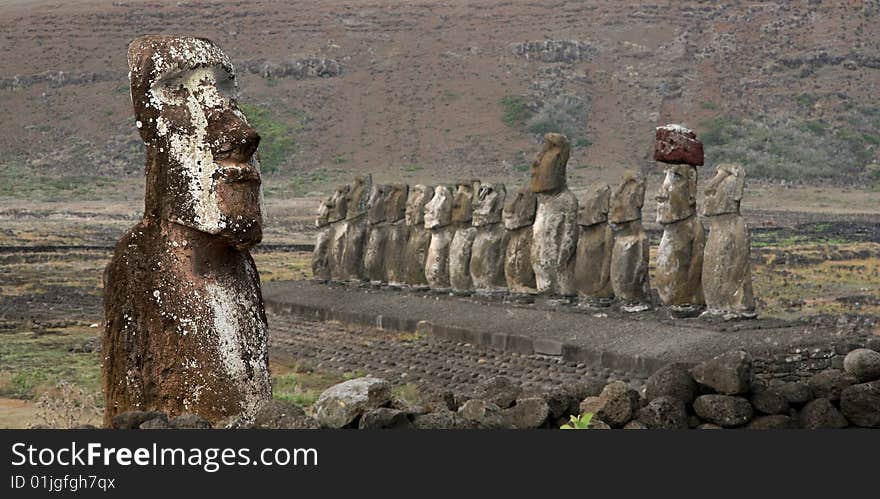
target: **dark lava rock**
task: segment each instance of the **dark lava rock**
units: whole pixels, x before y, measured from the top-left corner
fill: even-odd
[[[746,426],[747,429],[760,430],[793,429],[799,428],[799,424],[798,420],[787,415],[781,415],[777,414],[757,417]]]
[[[167,429],[172,429],[166,417],[162,417],[156,418],[146,421],[137,427],[142,430]]]
[[[853,424],[861,427],[880,428],[880,381],[873,381],[873,382],[858,384],[847,387],[841,393],[840,405],[843,415]]]
[[[665,395],[653,399],[644,407],[638,411],[637,420],[645,425],[649,429],[688,429],[688,418],[685,401],[679,398]]]
[[[848,353],[844,359],[844,368],[847,373],[853,376],[860,382],[864,382],[880,380],[880,353],[873,350],[863,348],[854,350]]]
[[[725,427],[734,427],[743,425],[749,422],[753,415],[753,408],[746,398],[724,395],[710,395],[698,396],[694,403],[694,411],[704,420]]]
[[[750,402],[755,409],[760,412],[769,415],[787,414],[790,408],[788,400],[776,391],[768,388],[754,393],[750,398]]]
[[[679,364],[670,364],[658,370],[648,378],[646,386],[646,399],[650,401],[663,396],[669,396],[680,400],[687,404],[691,404],[696,396],[697,386],[695,381],[689,371],[683,366]]]
[[[167,423],[167,416],[163,413],[156,411],[126,411],[113,417],[111,421],[111,428],[124,430],[135,429],[139,428],[141,424],[154,419],[164,419]]]
[[[360,416],[366,411],[386,405],[392,400],[391,384],[383,379],[372,377],[362,377],[349,380],[335,385],[325,390],[314,404],[315,417],[322,427],[338,429],[351,425]]]
[[[504,410],[503,417],[508,427],[518,429],[533,429],[542,427],[547,420],[550,413],[550,408],[546,401],[541,397],[527,397],[517,399],[516,404],[511,408]]]
[[[802,427],[806,429],[833,429],[846,427],[849,424],[842,414],[837,410],[829,399],[825,398],[817,398],[804,406],[799,413],[799,417]]]
[[[721,430],[725,429],[720,426],[710,423],[705,423],[700,425],[695,429],[704,430]]]
[[[416,416],[413,420],[413,427],[417,429],[478,429],[479,425],[472,421],[466,419],[455,412],[449,411],[438,411],[430,413]]]
[[[458,409],[455,402],[455,398],[451,390],[439,389],[441,390],[436,390],[430,391],[422,395],[421,400],[426,412],[434,412],[444,410],[454,411]]]
[[[466,402],[459,408],[458,413],[461,417],[474,422],[484,428],[494,429],[506,427],[505,422],[501,409],[495,403],[479,399],[471,399]]]
[[[607,384],[598,397],[589,397],[580,403],[580,413],[591,412],[598,419],[613,427],[621,427],[631,420],[640,406],[638,393],[630,388],[624,382],[617,381]]]
[[[304,411],[299,407],[290,402],[280,400],[270,399],[260,405],[255,414],[253,424],[249,426],[255,429],[315,429],[319,428],[317,421],[306,415]]]
[[[172,418],[169,422],[170,426],[175,429],[211,429],[213,424],[197,415],[189,413],[184,413]]]
[[[405,411],[396,409],[381,407],[366,412],[360,417],[358,429],[408,429],[413,427]]]
[[[702,363],[693,368],[691,372],[696,382],[711,388],[720,394],[731,395],[743,394],[750,391],[754,378],[753,357],[747,352],[739,350],[724,353],[708,361]]]
[[[649,428],[641,422],[637,420],[633,420],[625,424],[623,428],[625,430],[644,430]]]
[[[476,397],[493,403],[502,409],[510,407],[521,393],[521,387],[506,377],[502,376],[496,376],[483,381],[478,385],[475,393]]]
[[[833,402],[839,399],[841,391],[845,388],[854,384],[858,383],[858,380],[853,376],[837,369],[829,369],[816,374],[809,379],[808,383],[816,398],[825,398]]]
[[[788,382],[777,380],[772,380],[769,384],[768,389],[776,392],[783,396],[791,405],[799,406],[804,404],[815,398],[811,389],[807,384],[800,382]]]

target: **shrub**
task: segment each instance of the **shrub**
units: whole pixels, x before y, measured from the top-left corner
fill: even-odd
[[[296,149],[296,144],[294,136],[296,131],[295,127],[281,120],[266,108],[249,104],[240,104],[241,109],[246,115],[250,123],[257,131],[261,138],[259,153],[262,171],[269,174],[277,173],[282,165],[286,163],[288,158]]]
[[[579,416],[571,415],[569,423],[563,425],[559,428],[564,430],[569,429],[589,429],[589,428],[593,415],[592,413],[586,413]]]
[[[533,111],[529,109],[523,96],[506,96],[501,98],[499,102],[502,107],[502,120],[508,127],[521,129],[525,124],[533,115]]]

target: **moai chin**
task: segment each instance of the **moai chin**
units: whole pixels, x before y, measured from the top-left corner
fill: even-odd
[[[455,227],[452,223],[452,216],[454,192],[452,187],[444,185],[435,186],[433,196],[424,208],[424,226],[431,234],[424,270],[426,280],[431,290],[438,292],[450,292],[449,267],[449,257],[450,247],[455,231]]]
[[[374,285],[379,285],[385,281],[385,270],[384,265],[385,247],[388,234],[386,220],[386,202],[391,191],[391,186],[386,184],[374,184],[369,195],[366,219],[367,219],[367,231],[366,240],[363,252],[364,258],[364,276]]]
[[[382,260],[384,265],[384,279],[392,288],[399,288],[404,284],[406,271],[405,256],[408,238],[408,227],[405,222],[405,216],[409,191],[409,186],[405,184],[391,184],[385,203],[386,212],[385,216],[387,236]]]
[[[703,302],[701,280],[705,234],[703,225],[696,215],[697,170],[695,166],[684,164],[666,166],[664,180],[656,196],[657,206],[657,222],[663,226],[663,234],[658,248],[655,278],[653,283],[663,304],[671,307],[671,314],[676,317],[696,315],[699,311]]]
[[[609,204],[609,220],[614,240],[613,244],[610,271],[610,280],[615,296],[623,302],[621,309],[626,312],[638,312],[650,309],[648,290],[649,250],[649,243],[641,222],[641,215],[645,192],[645,180],[628,171],[623,177],[622,181],[611,193]]]
[[[372,175],[357,176],[350,188],[346,199],[347,211],[345,220],[340,228],[341,250],[338,254],[338,261],[334,263],[339,270],[338,279],[356,283],[366,279],[363,258],[368,226],[367,221],[367,214],[372,186]]]
[[[473,225],[476,231],[472,246],[470,264],[470,273],[475,291],[479,294],[492,296],[506,294],[506,283],[504,270],[505,254],[507,240],[505,227],[502,222],[502,212],[506,196],[506,189],[503,183],[484,183],[479,186],[474,203],[475,207],[473,211]]]
[[[252,417],[259,404],[271,397],[267,345],[267,328],[258,272],[248,250],[262,239],[261,179],[256,154],[259,138],[234,100],[235,74],[228,57],[210,40],[186,37],[147,36],[135,39],[128,48],[131,96],[137,128],[147,148],[144,219],[121,238],[104,273],[105,330],[103,338],[102,365],[106,425],[119,413],[130,410],[161,411],[170,415],[193,412],[215,423],[230,417]]]
[[[425,273],[428,251],[431,239],[431,231],[425,227],[425,205],[435,196],[433,187],[420,184],[415,184],[410,190],[406,200],[405,217],[405,224],[407,232],[407,237],[404,255],[404,269],[405,275],[404,282],[415,289],[427,288],[428,284]]]
[[[346,209],[345,197],[348,191],[348,186],[343,186],[334,190],[330,197],[321,202],[316,219],[316,226],[319,230],[314,248],[311,265],[314,279],[321,281],[328,281],[331,277],[331,268],[333,260],[333,249],[334,235],[339,221],[345,219]]]
[[[504,260],[505,280],[512,300],[524,299],[536,293],[535,277],[531,259],[533,227],[537,206],[537,195],[531,191],[530,185],[524,185],[516,192],[512,196],[508,196],[503,207],[502,218],[506,231],[507,241]]]
[[[591,187],[579,202],[579,214],[578,221],[579,231],[575,270],[575,282],[579,296],[583,297],[585,306],[608,306],[614,294],[610,281],[610,268],[613,243],[612,232],[608,222],[609,205],[611,190],[607,184],[598,184]]]
[[[449,275],[451,291],[458,295],[469,295],[473,290],[473,285],[470,273],[470,262],[472,254],[472,247],[476,234],[476,230],[472,224],[474,197],[479,188],[479,181],[466,181],[457,184],[453,200],[452,217],[455,230],[449,250]]]
[[[745,172],[740,165],[722,164],[717,167],[716,174],[706,188],[702,212],[710,229],[705,247],[702,274],[702,283],[707,309],[706,313],[710,315],[720,315],[730,319],[755,317],[755,304],[753,295],[750,262],[750,238],[747,226],[740,212],[740,204],[743,196],[745,177]]]
[[[533,231],[531,258],[538,292],[552,296],[573,297],[576,293],[574,271],[578,232],[577,220],[578,212],[576,197],[566,188],[566,167],[570,152],[570,143],[564,135],[556,133],[549,133],[544,136],[544,145],[532,164],[531,189],[537,196],[537,207]]]

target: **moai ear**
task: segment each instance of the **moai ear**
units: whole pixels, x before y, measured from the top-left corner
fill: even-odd
[[[690,166],[687,169],[689,199],[689,206],[695,206],[697,197],[697,183],[698,173],[696,167]]]

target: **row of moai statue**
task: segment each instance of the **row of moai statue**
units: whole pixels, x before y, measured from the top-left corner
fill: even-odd
[[[317,223],[319,230],[311,266],[317,280],[360,282],[462,295],[503,296],[514,302],[529,302],[541,294],[558,303],[579,303],[588,307],[605,307],[619,300],[623,311],[634,312],[651,309],[649,277],[649,241],[641,222],[645,191],[644,178],[628,172],[617,186],[593,185],[579,201],[567,187],[565,174],[571,146],[564,134],[545,134],[543,147],[532,165],[530,183],[509,194],[503,184],[469,180],[450,185],[373,184],[370,176],[357,177],[353,184],[340,186],[320,205]],[[709,227],[708,237],[696,211],[697,163],[702,164],[702,148],[692,131],[676,126],[658,127],[655,158],[667,164],[665,179],[658,194],[657,221],[665,227],[658,251],[654,285],[661,301],[676,317],[696,315],[706,309],[707,314],[734,317],[752,317],[754,308],[749,265],[749,235],[739,211],[745,175],[741,167],[721,164],[705,193],[703,213]],[[698,159],[693,151],[687,148],[699,147]]]

